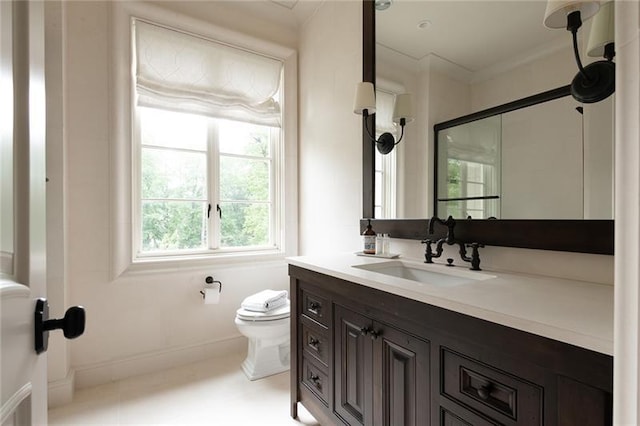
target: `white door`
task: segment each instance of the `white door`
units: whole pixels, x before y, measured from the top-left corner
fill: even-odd
[[[0,289],[1,307],[0,362],[1,390],[0,425],[47,425],[47,395],[46,352],[37,356],[34,346],[34,314],[36,298],[46,297],[45,176],[45,120],[44,53],[44,2],[2,1],[0,3],[0,183]]]

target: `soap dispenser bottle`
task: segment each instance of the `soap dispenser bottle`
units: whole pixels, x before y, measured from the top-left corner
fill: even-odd
[[[362,235],[363,235],[363,254],[376,254],[376,234],[372,227],[371,223],[371,219],[368,219],[368,224],[365,230]]]

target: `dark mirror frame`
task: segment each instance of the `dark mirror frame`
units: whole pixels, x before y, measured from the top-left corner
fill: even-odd
[[[614,251],[614,220],[457,220],[456,229],[456,237],[464,241],[482,243],[486,245],[587,253],[613,255]],[[393,238],[421,240],[428,237],[428,219],[374,219],[374,144],[367,138],[364,117],[362,123],[363,181],[363,192],[362,199],[363,217],[360,221],[360,231],[364,232],[369,217],[375,231],[379,233],[387,233]],[[373,0],[363,0],[363,81],[375,82],[375,9]],[[446,233],[445,227],[436,227],[435,233],[429,237],[443,237]]]

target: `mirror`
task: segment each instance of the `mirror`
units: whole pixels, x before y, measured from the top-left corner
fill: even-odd
[[[374,12],[374,1],[364,0],[363,5],[363,81],[382,81],[382,91],[395,87],[414,94],[416,118],[405,130],[405,140],[396,149],[396,180],[385,188],[375,185],[376,169],[372,144],[363,137],[363,218],[375,217],[375,229],[397,238],[423,239],[427,235],[426,221],[435,213],[435,140],[434,125],[510,103],[569,83],[577,71],[571,49],[569,32],[549,30],[541,25],[546,2],[531,1],[505,2],[418,2],[397,0],[384,12]],[[550,217],[540,220],[532,216],[506,220],[460,220],[457,227],[458,237],[493,245],[613,254],[613,221],[608,219],[584,220],[580,218]],[[394,219],[384,218],[384,213],[376,215],[384,204],[373,201],[376,191],[384,199],[396,199]],[[402,23],[393,14],[406,6],[413,9],[409,14],[412,24]],[[460,42],[449,53],[432,44],[442,39]],[[403,44],[431,50],[423,56],[417,51],[407,54],[399,52]],[[402,38],[410,31],[435,31],[421,34],[417,43],[411,43]],[[589,26],[587,21],[579,32],[588,34]],[[584,125],[583,132],[593,131],[594,126]],[[585,176],[584,181],[594,181],[599,177]],[[455,18],[454,24],[441,20]],[[493,38],[489,41],[480,39],[486,35]],[[613,123],[613,110],[608,113]],[[614,104],[610,96],[609,109]],[[465,15],[472,19],[463,22]]]
[[[436,216],[443,217],[486,219],[613,219],[613,129],[612,100],[592,105],[581,105],[570,96],[570,87],[566,86],[493,109],[435,125],[435,204]],[[598,131],[590,131],[588,125]]]

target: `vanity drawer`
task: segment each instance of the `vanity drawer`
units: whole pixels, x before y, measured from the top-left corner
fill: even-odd
[[[458,402],[499,422],[506,425],[541,425],[543,421],[542,409],[543,405],[543,388],[539,386],[488,365],[476,361],[443,347],[441,351],[441,361],[442,393]]]
[[[302,313],[308,317],[327,327],[330,319],[330,303],[327,298],[311,293],[304,289],[301,291]]]
[[[305,356],[313,357],[326,367],[328,367],[328,363],[330,350],[328,334],[328,330],[324,329],[305,317],[301,317],[302,329],[302,339],[301,343]]]
[[[302,372],[301,382],[326,405],[328,405],[330,386],[328,376],[323,370],[323,369],[317,366],[309,359],[303,355]]]

